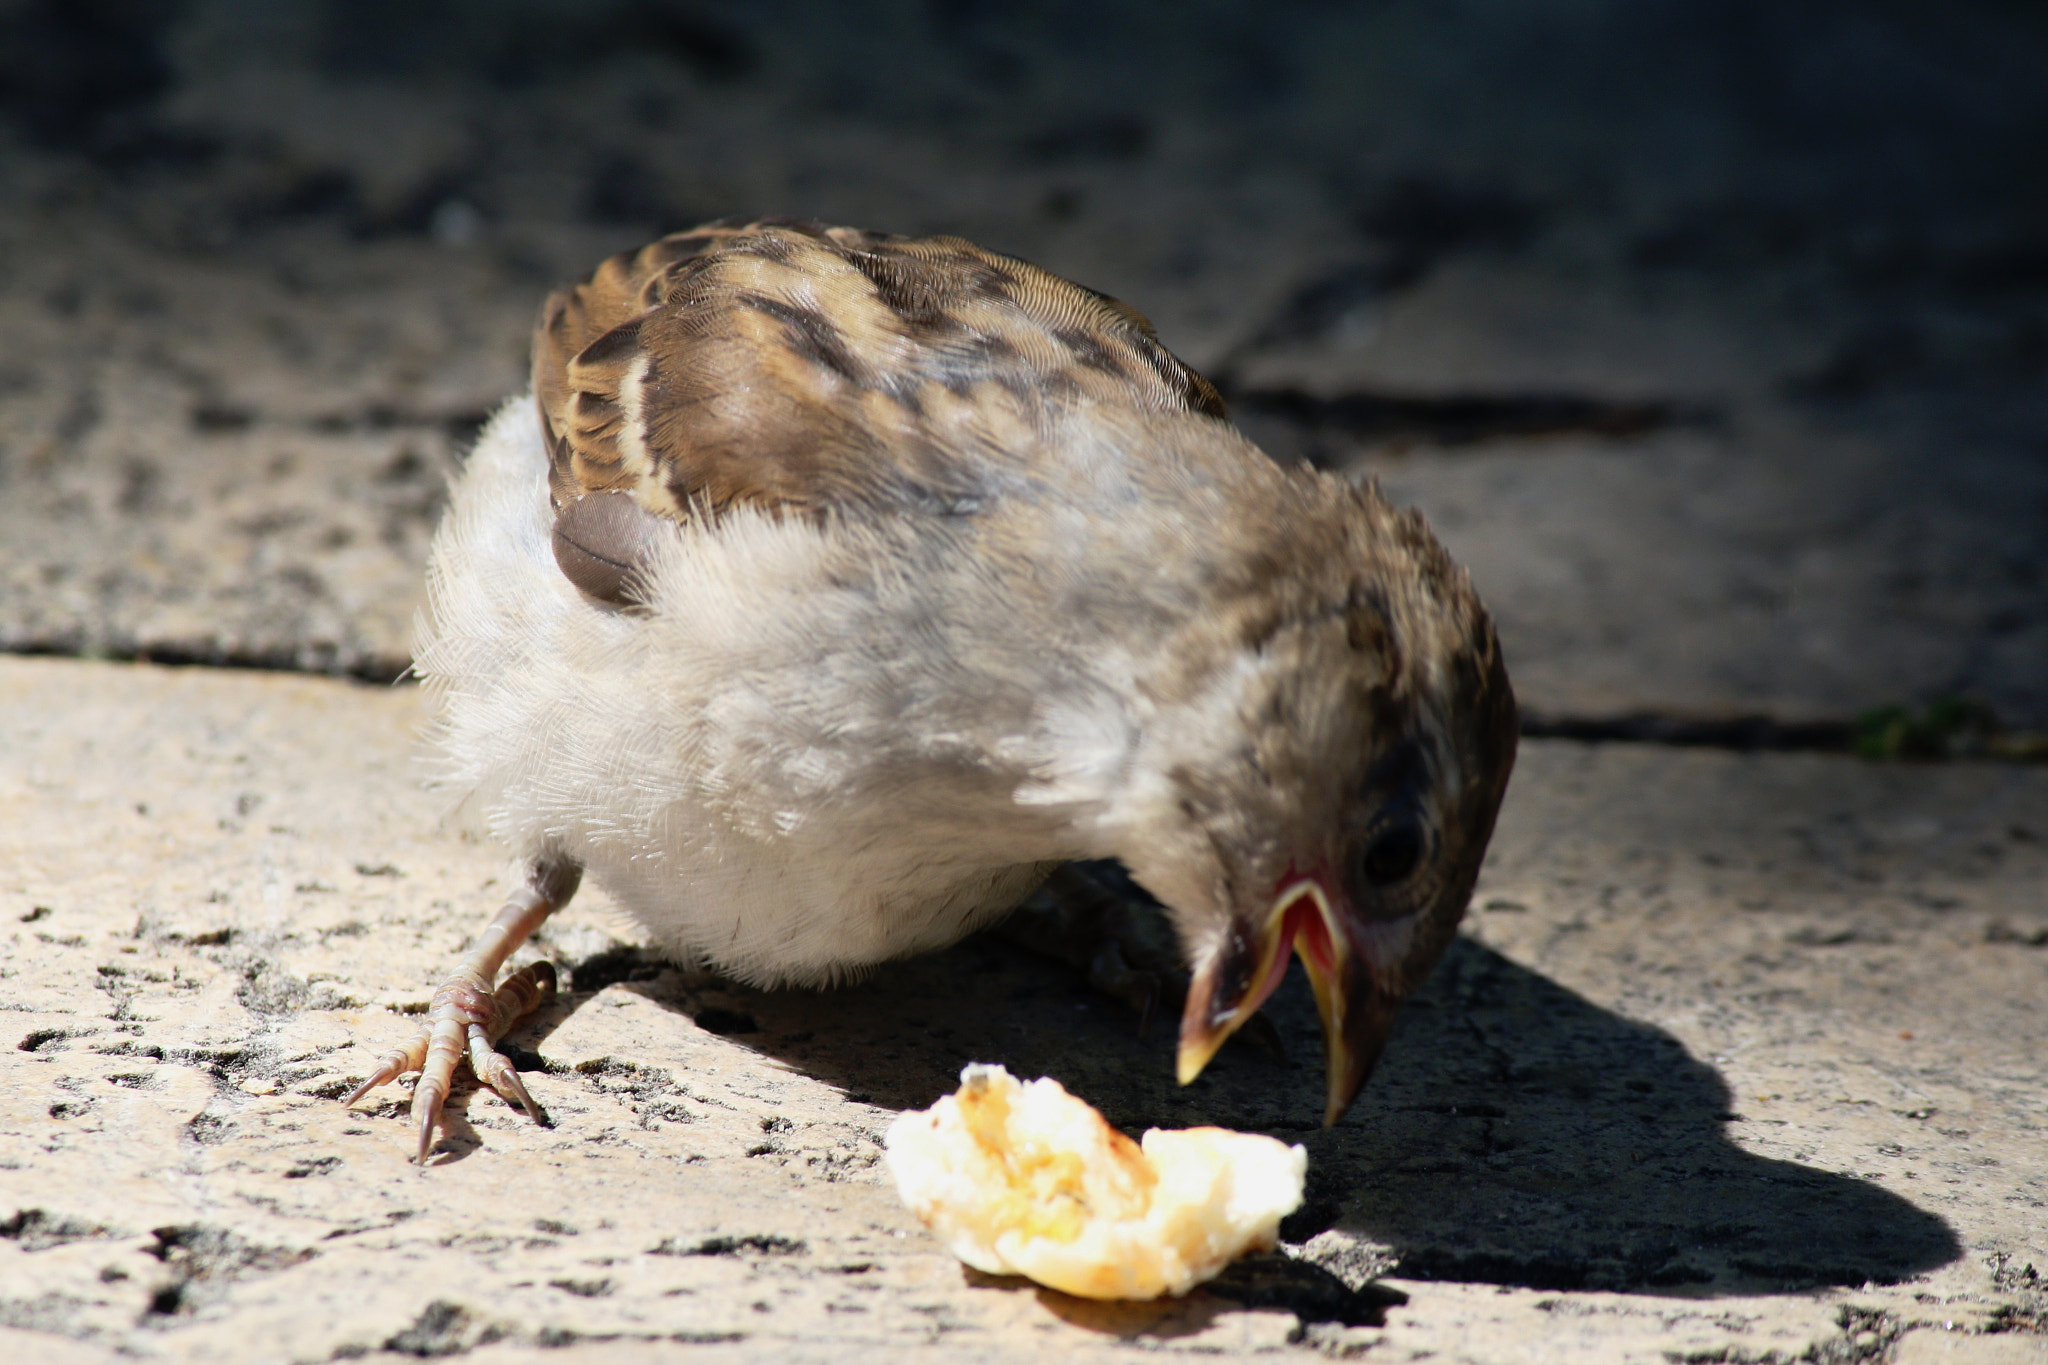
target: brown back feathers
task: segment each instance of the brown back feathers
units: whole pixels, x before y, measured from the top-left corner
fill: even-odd
[[[1092,400],[1139,412],[1224,414],[1217,390],[1162,348],[1141,313],[1020,261],[951,237],[909,238],[790,221],[699,227],[607,261],[590,280],[548,299],[534,345],[534,385],[552,451],[551,487],[558,507],[592,493],[623,491],[649,511],[679,522],[738,502],[811,513],[836,508],[971,510],[992,463],[1028,458],[1048,404]]]

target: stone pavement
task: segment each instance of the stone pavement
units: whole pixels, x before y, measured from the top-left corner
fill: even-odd
[[[0,650],[0,667],[0,1360],[841,1359],[863,1349],[975,1361],[1168,1353],[1537,1361],[2048,1361],[2048,768],[1977,761],[1886,765],[1739,744],[1837,749],[1871,708],[1949,708],[1952,746],[2024,754],[2048,728],[2048,199],[2048,21],[2018,5],[1324,3],[1038,6],[1029,27],[958,5],[503,0],[20,0],[0,5]],[[399,1088],[339,1107],[498,898],[501,855],[445,827],[407,759],[423,702],[398,676],[443,483],[482,417],[522,386],[527,327],[545,290],[655,233],[721,214],[785,213],[979,239],[1136,302],[1270,450],[1370,475],[1427,513],[1494,606],[1534,734],[1525,751],[1464,938],[1409,1013],[1364,1099],[1336,1130],[1319,1129],[1318,1034],[1298,980],[1274,1007],[1291,1066],[1237,1043],[1188,1091],[1170,1085],[1170,1041],[1011,943],[983,938],[826,995],[751,992],[644,958],[586,894],[537,947],[569,969],[571,992],[516,1039],[553,1129],[470,1096],[434,1169],[408,1167]],[[873,1166],[888,1117],[945,1090],[968,1059],[1057,1076],[1125,1127],[1219,1121],[1306,1143],[1312,1184],[1283,1250],[1176,1304],[1096,1306],[962,1271],[901,1210]]]
[[[1936,1359],[1957,1332],[1982,1361],[2048,1342],[2048,1129],[2048,770],[2011,765],[1873,766],[1852,759],[1530,743],[1466,937],[1409,1013],[1363,1102],[1336,1130],[1320,1129],[1317,1024],[1299,979],[1275,1008],[1292,1066],[1238,1043],[1189,1091],[1170,1083],[1171,1040],[1022,950],[984,938],[826,994],[754,991],[670,968],[613,939],[594,893],[550,925],[539,949],[568,967],[573,990],[515,1039],[553,1128],[538,1128],[486,1093],[457,1104],[447,1156],[413,1170],[399,1088],[345,1111],[337,1099],[412,1027],[435,980],[496,900],[499,855],[446,831],[407,767],[422,694],[319,679],[50,660],[0,661],[0,1058],[0,1312],[13,1358],[259,1361],[467,1351],[477,1359],[843,1359],[859,1348],[988,1361],[1149,1351],[1481,1360]],[[1058,1077],[1127,1129],[1212,1121],[1277,1133],[1311,1150],[1310,1194],[1284,1249],[1175,1304],[1101,1306],[962,1270],[900,1208],[875,1163],[891,1113],[935,1099],[970,1059]]]

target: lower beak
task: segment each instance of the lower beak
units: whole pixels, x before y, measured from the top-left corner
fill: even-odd
[[[1378,987],[1319,878],[1298,877],[1283,885],[1256,943],[1227,943],[1196,969],[1182,1022],[1177,1071],[1182,1085],[1195,1079],[1230,1035],[1261,1007],[1283,977],[1290,948],[1301,956],[1323,1026],[1326,1057],[1326,1126],[1336,1124],[1363,1086],[1382,1050],[1401,1001]]]

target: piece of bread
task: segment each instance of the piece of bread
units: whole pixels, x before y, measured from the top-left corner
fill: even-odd
[[[1246,1252],[1275,1246],[1279,1221],[1303,1200],[1306,1151],[1269,1137],[1213,1127],[1147,1131],[1136,1144],[1051,1078],[1021,1083],[1000,1066],[975,1064],[963,1069],[961,1089],[924,1110],[899,1115],[886,1136],[886,1162],[907,1205],[964,1263],[991,1274],[1018,1274],[1079,1297],[1136,1299],[1183,1294]]]

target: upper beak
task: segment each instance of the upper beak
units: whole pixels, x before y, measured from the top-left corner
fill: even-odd
[[[1195,1079],[1228,1037],[1260,1008],[1283,977],[1290,948],[1301,956],[1322,1022],[1326,1054],[1326,1125],[1335,1125],[1363,1086],[1383,1048],[1401,1000],[1378,984],[1373,964],[1355,940],[1322,877],[1293,876],[1282,884],[1260,935],[1250,943],[1234,936],[1195,969],[1182,1022],[1177,1069],[1182,1085]]]

